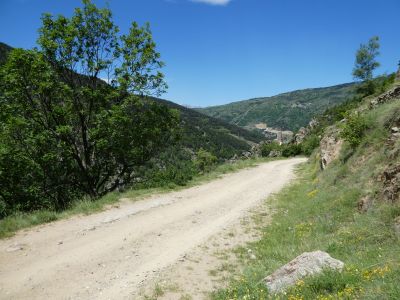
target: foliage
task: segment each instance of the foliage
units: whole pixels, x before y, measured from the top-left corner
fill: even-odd
[[[1,119],[0,186],[3,211],[3,216],[14,211],[25,211],[41,209],[64,209],[76,198],[87,194],[93,199],[130,184],[134,178],[134,172],[167,145],[173,143],[178,122],[178,113],[153,101],[144,101],[142,97],[153,93],[158,95],[166,89],[162,73],[158,70],[162,65],[148,26],[140,27],[134,22],[127,35],[117,36],[118,27],[114,25],[110,9],[99,9],[88,0],[84,0],[84,9],[77,8],[73,17],[44,15],[38,41],[42,51],[16,49],[11,52],[1,72]],[[105,74],[109,76],[110,85],[99,79]]]
[[[140,169],[140,179],[137,184],[137,188],[148,188],[170,186],[178,185],[179,186],[184,186],[198,174],[198,171],[192,159],[192,153],[185,149],[180,149],[180,145],[175,145],[177,146],[170,147],[165,151],[156,156]]]
[[[277,151],[281,152],[281,146],[276,142],[270,142],[272,143],[268,143],[262,144],[261,149],[261,153],[262,157],[268,157],[272,151]]]
[[[310,134],[309,134],[301,144],[301,151],[304,155],[309,156],[310,156],[317,147],[319,147],[320,141],[320,139],[318,135],[314,133]]]
[[[235,155],[239,155],[243,152],[250,150],[250,143],[259,143],[265,139],[263,135],[256,131],[249,131],[242,128],[205,115],[188,108],[169,101],[157,98],[149,97],[145,101],[154,101],[171,109],[178,110],[180,117],[180,128],[181,138],[179,142],[180,147],[174,147],[178,151],[187,148],[191,149],[196,152],[202,147],[215,155],[220,159],[229,159]],[[4,44],[4,53],[0,51],[0,61],[6,61],[7,54],[13,49],[9,46]]]
[[[365,131],[368,127],[368,125],[364,117],[357,113],[350,113],[350,112],[346,114],[346,120],[345,122],[342,126],[341,136],[344,140],[348,142],[353,149],[357,147],[360,144]]]
[[[195,158],[194,163],[198,170],[202,173],[209,172],[213,166],[217,163],[217,157],[213,155],[207,151],[201,148],[196,154]]]
[[[373,71],[380,66],[380,63],[376,61],[376,58],[379,54],[379,50],[380,46],[379,41],[379,36],[375,36],[369,39],[368,44],[361,44],[359,49],[356,54],[355,66],[353,70],[353,74],[354,78],[358,79],[365,82],[373,80]]]
[[[282,156],[285,157],[290,157],[300,155],[302,152],[301,146],[296,144],[291,143],[289,144],[283,144],[282,147]]]
[[[262,145],[261,148],[261,155],[264,157],[268,157],[272,151],[276,151],[281,154],[281,156],[285,157],[289,157],[296,156],[302,154],[302,150],[300,145],[298,145],[291,143],[287,144],[283,144],[281,145],[276,142],[270,142],[272,143],[267,143]]]

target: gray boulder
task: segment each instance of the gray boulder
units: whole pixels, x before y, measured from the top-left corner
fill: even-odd
[[[277,150],[272,150],[269,154],[268,156],[271,157],[280,157],[282,156],[282,152]]]
[[[264,279],[265,283],[272,294],[275,294],[281,292],[290,287],[295,285],[297,281],[307,276],[310,276],[322,273],[324,269],[342,270],[344,266],[344,263],[331,257],[328,253],[320,251],[316,251],[312,252],[305,252],[277,270],[272,274]]]

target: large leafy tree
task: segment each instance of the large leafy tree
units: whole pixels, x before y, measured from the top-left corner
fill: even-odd
[[[152,95],[159,95],[165,91],[166,85],[160,69],[163,66],[148,24],[142,27],[133,22],[128,34],[120,35],[118,27],[113,23],[111,11],[107,8],[100,9],[89,0],[83,0],[83,8],[77,8],[71,18],[43,14],[38,43],[40,49],[26,51],[19,49],[12,51],[1,73],[0,132],[2,140],[0,147],[0,215],[3,208],[3,215],[12,210],[30,210],[44,207],[59,209],[64,208],[75,198],[86,194],[94,198],[131,183],[135,177],[135,170],[175,139],[178,122],[178,114],[146,97]]]

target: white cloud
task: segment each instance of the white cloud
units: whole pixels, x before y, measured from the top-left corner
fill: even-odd
[[[190,0],[193,2],[197,2],[209,4],[214,5],[218,5],[223,6],[228,4],[233,0]]]

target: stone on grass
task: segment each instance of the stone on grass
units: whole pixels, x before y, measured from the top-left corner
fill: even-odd
[[[328,253],[321,251],[316,251],[312,252],[305,252],[277,270],[272,274],[264,279],[269,291],[273,294],[281,292],[289,287],[294,286],[297,282],[305,277],[319,274],[328,269],[341,271],[344,267],[344,263],[331,257]]]

